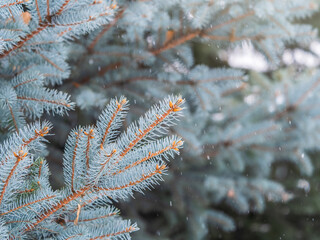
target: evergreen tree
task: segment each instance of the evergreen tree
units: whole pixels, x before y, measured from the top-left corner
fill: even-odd
[[[104,239],[130,239],[129,233],[138,229],[136,225],[117,217],[118,211],[112,205],[113,201],[126,198],[135,191],[141,191],[162,179],[161,174],[166,168],[165,160],[179,152],[183,139],[186,143],[181,156],[172,163],[166,181],[161,190],[151,191],[145,199],[131,201],[127,210],[143,229],[136,235],[138,239],[155,239],[150,233],[161,222],[159,239],[207,239],[211,225],[226,231],[233,231],[237,226],[231,215],[264,211],[266,201],[285,202],[293,197],[281,184],[271,178],[272,167],[278,162],[289,162],[300,170],[301,175],[311,176],[313,168],[309,155],[311,150],[316,150],[320,131],[318,107],[320,75],[318,69],[306,69],[294,66],[285,69],[281,57],[287,46],[295,45],[309,52],[308,45],[317,38],[317,32],[310,26],[297,21],[310,16],[318,9],[314,0],[269,1],[261,0],[220,0],[216,1],[190,0],[109,1],[105,0],[5,0],[0,3],[0,126],[1,133],[0,208],[3,238]],[[62,115],[73,110],[78,105],[85,123],[93,115],[99,118],[94,126],[78,127],[68,137],[63,158],[65,186],[62,190],[53,190],[48,182],[49,170],[45,160],[46,150],[43,137],[49,133],[52,125],[45,121],[33,123],[47,113]],[[196,56],[198,46],[205,46],[218,56],[245,44],[252,46],[268,63],[268,75],[230,67],[225,63],[202,63]],[[179,127],[171,128],[179,115],[183,101],[180,97],[167,97],[138,120],[138,115],[170,94],[182,94],[186,99],[184,117]],[[135,105],[127,117],[128,100],[121,95],[125,95]],[[121,123],[134,122],[120,135]],[[180,137],[157,138],[169,132]],[[157,219],[145,217],[153,213],[160,215]]]

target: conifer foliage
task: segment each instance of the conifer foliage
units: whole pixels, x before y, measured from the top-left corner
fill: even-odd
[[[74,107],[67,94],[48,88],[48,86],[59,84],[69,76],[69,68],[67,62],[68,50],[64,44],[65,42],[76,38],[110,21],[114,11],[115,5],[109,1],[77,1],[63,0],[59,1],[25,0],[20,1],[12,0],[7,0],[0,3],[0,73],[1,91],[0,96],[1,118],[0,126],[5,129],[20,131],[18,130],[25,125],[25,118],[34,119],[41,117],[44,111],[59,114],[63,114]]]
[[[62,115],[74,107],[69,95],[51,88],[57,84],[61,84],[62,80],[68,77],[70,72],[66,61],[68,56],[68,43],[110,21],[116,9],[116,5],[111,1],[29,0],[7,0],[0,3],[0,114],[0,125],[3,139],[0,149],[1,168],[0,173],[0,201],[1,239],[130,239],[130,233],[139,229],[136,225],[119,217],[119,211],[112,206],[112,202],[132,195],[135,190],[141,192],[162,180],[162,176],[166,171],[166,160],[178,153],[183,141],[176,136],[159,138],[168,132],[168,128],[174,125],[181,113],[183,101],[181,97],[169,97],[153,107],[142,117],[128,127],[122,134],[120,130],[128,109],[128,100],[123,97],[111,100],[101,115],[95,126],[79,127],[73,130],[68,137],[63,158],[64,167],[65,187],[60,190],[53,190],[50,185],[48,164],[45,159],[45,138],[53,127],[46,121],[27,124],[30,120],[39,119],[44,112]]]
[[[21,129],[2,144],[0,150],[1,163],[0,208],[0,213],[3,226],[3,239],[39,239],[43,238],[66,239],[130,239],[129,233],[136,231],[138,227],[129,221],[123,220],[118,216],[118,210],[112,207],[111,200],[125,199],[136,191],[142,191],[162,180],[161,175],[166,172],[166,160],[178,153],[182,145],[181,139],[175,136],[171,137],[157,138],[165,133],[169,127],[176,123],[182,109],[183,100],[179,97],[169,97],[152,108],[136,122],[131,124],[126,131],[120,134],[119,129],[128,109],[128,101],[124,98],[112,100],[101,115],[96,126],[79,127],[72,131],[67,140],[64,158],[64,172],[66,187],[59,191],[52,190],[49,183],[49,170],[45,159],[37,156],[37,152],[41,150],[45,141],[44,137],[50,133],[51,125],[47,122],[33,124]]]
[[[233,231],[237,226],[232,217],[233,211],[241,214],[264,211],[266,201],[287,201],[293,197],[281,184],[270,177],[274,163],[290,162],[304,176],[310,176],[314,170],[308,152],[318,150],[320,126],[317,120],[320,114],[314,103],[319,101],[320,74],[318,70],[307,70],[302,67],[283,69],[282,54],[288,45],[294,45],[307,51],[309,44],[317,39],[317,33],[310,25],[298,23],[300,19],[310,16],[317,10],[316,0],[290,0],[277,1],[255,0],[120,0],[116,2],[112,0],[0,0],[0,239],[130,239],[130,233],[139,229],[136,225],[119,217],[119,211],[112,206],[112,202],[129,197],[136,191],[141,192],[159,182],[166,171],[168,159],[179,153],[183,138],[187,143],[181,158],[169,170],[168,184],[163,186],[163,191],[149,193],[148,199],[158,201],[131,201],[128,212],[138,220],[141,227],[139,238],[148,240],[153,221],[143,218],[140,213],[156,212],[163,221],[159,238],[194,239],[205,239],[212,225],[226,231]],[[46,136],[52,132],[52,124],[40,119],[44,116],[64,115],[77,107],[82,110],[81,115],[85,118],[103,110],[95,125],[75,128],[67,139],[63,157],[64,189],[52,190],[48,179],[49,171],[46,159]],[[227,63],[221,68],[199,61],[194,50],[199,45],[208,45],[215,54],[223,56],[244,45],[250,45],[267,63],[268,75],[230,67]],[[184,100],[171,94],[186,96],[187,102],[183,124],[171,129],[180,116]],[[133,111],[128,112],[128,99],[134,99]],[[124,130],[122,123],[139,118]],[[142,118],[136,116],[155,104]],[[176,136],[159,136],[167,135],[171,130]],[[127,97],[109,98],[114,95]]]

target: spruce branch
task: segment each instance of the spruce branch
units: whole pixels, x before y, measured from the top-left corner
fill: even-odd
[[[119,131],[128,109],[128,100],[123,97],[111,100],[99,118],[96,127],[80,127],[71,132],[67,142],[64,157],[64,170],[66,187],[59,191],[53,191],[50,186],[48,180],[49,173],[47,164],[43,158],[37,159],[35,154],[39,149],[39,144],[48,133],[51,127],[50,123],[37,124],[23,128],[0,147],[0,156],[7,158],[1,162],[3,170],[0,170],[0,175],[3,180],[0,186],[0,215],[6,220],[5,225],[10,226],[16,237],[30,237],[37,233],[42,232],[58,238],[64,236],[72,237],[81,236],[86,236],[90,239],[101,239],[114,236],[128,236],[126,235],[139,229],[135,225],[123,220],[118,220],[118,210],[112,207],[105,208],[99,201],[104,198],[119,199],[125,198],[134,191],[141,191],[161,181],[167,167],[164,161],[178,153],[183,143],[179,137],[169,137],[153,140],[166,133],[168,127],[173,126],[181,114],[183,98],[170,96],[152,108],[136,122],[131,124],[125,132],[119,135]],[[89,222],[109,225],[105,230],[88,232],[86,228],[91,226]],[[58,223],[61,218],[65,219],[62,232],[57,231]],[[10,202],[12,197],[22,199],[17,203]],[[99,206],[101,211],[88,211],[95,206]],[[17,177],[22,184],[16,185]],[[70,216],[73,224],[68,224]]]

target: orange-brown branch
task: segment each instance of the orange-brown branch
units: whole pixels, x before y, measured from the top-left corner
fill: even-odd
[[[18,191],[16,192],[20,194],[29,193],[35,191],[35,189],[31,188],[32,189],[27,189],[22,191]]]
[[[60,38],[61,37],[66,33],[72,30],[72,28],[70,27],[61,32],[57,34]]]
[[[262,129],[246,134],[235,139],[230,140],[231,144],[234,144],[242,141],[246,139],[248,139],[252,137],[260,134],[269,133],[271,131],[273,131],[277,129],[276,125],[273,125],[270,127]]]
[[[112,237],[127,233],[137,230],[132,226],[131,226],[127,228],[122,231],[117,232],[103,235],[97,237],[91,238],[90,239],[90,240],[105,239],[108,237]]]
[[[153,77],[141,76],[143,77],[135,77],[127,79],[120,81],[112,82],[104,86],[104,88],[107,88],[105,89],[115,86],[120,86],[126,84],[133,83],[131,82],[144,81],[157,81],[157,79]]]
[[[77,221],[79,222],[83,222],[94,221],[94,220],[106,218],[117,215],[119,213],[117,212],[113,212],[106,215],[102,216],[101,216],[94,218],[86,219]]]
[[[103,149],[103,146],[105,142],[107,136],[110,130],[112,124],[117,115],[122,109],[123,105],[126,104],[127,101],[128,100],[124,99],[119,104],[117,101],[117,108],[113,114],[106,128],[102,139],[100,145],[100,149]]]
[[[93,128],[92,130],[91,128],[89,132],[84,132],[84,133],[87,137],[86,155],[86,167],[88,169],[86,169],[88,173],[89,167],[89,159],[90,143],[90,139],[92,139],[95,137],[93,136],[94,134]]]
[[[39,164],[38,177],[40,180],[42,168],[43,162],[43,160],[41,160]]]
[[[37,221],[29,226],[25,229],[25,232],[29,231],[33,229],[40,223],[53,214],[66,205],[72,201],[78,198],[83,195],[86,191],[90,189],[90,188],[91,187],[87,186],[69,196],[63,199],[56,205],[41,215],[39,217]]]
[[[203,79],[198,81],[193,80],[185,81],[179,81],[175,82],[176,84],[185,85],[194,85],[204,83],[215,82],[231,80],[242,80],[245,78],[242,76],[222,76],[224,77],[219,77],[207,79]]]
[[[119,62],[115,62],[117,63],[113,63],[106,66],[101,69],[101,71],[99,71],[98,75],[101,76],[102,76],[107,72],[111,70],[117,69],[119,67],[123,65],[123,63]]]
[[[104,169],[106,165],[110,160],[115,153],[116,153],[116,149],[112,149],[114,150],[109,154],[111,155],[106,155],[107,157],[106,161],[102,164],[101,163],[102,166],[99,171],[98,175],[96,176],[99,176]]]
[[[62,72],[63,72],[65,71],[61,68],[51,60],[47,57],[44,55],[38,52],[39,55],[46,61],[51,65],[57,69]]]
[[[167,151],[171,150],[173,149],[178,151],[179,150],[178,147],[182,145],[182,141],[175,142],[175,140],[172,144],[160,150],[153,153],[149,152],[148,156],[145,157],[131,164],[126,166],[125,168],[118,171],[112,174],[115,175],[116,175],[123,172],[140,164],[152,158],[160,155]]]
[[[40,24],[42,21],[42,20],[39,8],[38,1],[39,0],[35,0],[36,10],[37,8],[37,13],[39,21]]]
[[[47,16],[50,16],[50,5],[49,0],[46,1],[47,9]]]
[[[13,88],[16,88],[22,85],[27,84],[31,82],[35,82],[34,81],[38,80],[38,78],[32,78],[34,79],[30,79],[20,83],[14,86]]]
[[[98,190],[108,191],[112,191],[124,189],[138,184],[146,180],[151,178],[152,177],[157,174],[161,174],[162,172],[166,167],[167,166],[163,165],[161,166],[157,166],[157,168],[156,170],[152,172],[147,175],[144,175],[139,179],[133,182],[128,182],[130,183],[121,186],[110,188],[104,188],[98,187]]]
[[[196,37],[198,37],[201,32],[201,30],[197,30],[193,32],[191,32],[179,38],[175,39],[171,41],[159,48],[151,50],[150,52],[154,55],[157,55],[163,52],[164,51],[171,49],[184,43],[195,38]]]
[[[165,44],[161,47],[150,51],[152,54],[157,55],[163,52],[164,51],[171,49],[182,44],[199,36],[205,33],[211,32],[217,29],[221,28],[225,26],[241,20],[247,17],[254,15],[254,11],[253,10],[244,14],[217,25],[203,30],[196,30],[180,37],[169,42]],[[224,36],[223,39],[225,38]]]
[[[138,134],[136,138],[131,142],[129,144],[120,154],[120,158],[124,157],[141,139],[159,124],[173,112],[173,109],[171,108],[169,108],[163,115],[159,117],[147,128]]]
[[[23,0],[21,1],[19,1],[10,3],[0,6],[0,9],[3,8],[12,6],[20,4],[22,4],[27,1]]]
[[[160,82],[169,84],[186,85],[191,85],[191,86],[204,83],[214,82],[230,80],[243,80],[244,78],[243,76],[237,77],[239,76],[225,76],[227,77],[214,78],[201,80],[197,81],[193,80],[181,80],[174,82],[163,80]],[[136,77],[125,79],[126,80],[112,82],[104,86],[104,88],[108,88],[120,86],[127,84],[128,84],[141,81],[158,81],[158,79],[153,77],[143,76],[141,77]]]
[[[244,14],[234,18],[229,19],[229,20],[219,24],[211,27],[204,31],[208,32],[211,32],[215,30],[219,29],[225,26],[241,20],[246,18],[250,16],[253,16],[255,12],[252,10]]]
[[[315,82],[314,82],[310,88],[292,105],[295,107],[296,107],[302,103],[311,93],[320,83],[320,78]]]
[[[48,134],[49,130],[49,129],[46,125],[44,128],[39,130],[35,130],[35,135],[27,140],[23,140],[24,144],[23,142],[23,145],[20,147],[23,148],[27,146],[32,142],[38,138],[38,137],[42,137],[47,134]]]
[[[92,187],[89,185],[84,187],[78,191],[75,192],[69,196],[63,199],[57,204],[49,210],[42,214],[37,221],[27,227],[24,232],[25,232],[29,231],[33,229],[40,223],[49,217],[63,207],[72,201],[82,196]],[[96,188],[97,190],[112,191],[127,188],[142,182],[148,179],[157,174],[161,174],[162,172],[166,167],[167,166],[163,165],[161,166],[157,166],[155,171],[154,171],[147,175],[143,175],[140,179],[134,182],[131,182],[125,185],[117,187],[111,188]]]
[[[67,5],[68,5],[71,0],[66,0],[64,3],[56,13],[56,15],[60,15],[64,10]]]
[[[78,142],[82,132],[82,131],[81,129],[78,133],[74,133],[76,134],[76,139],[74,148],[73,152],[72,163],[72,168],[71,172],[72,170],[71,177],[71,188],[72,192],[75,192],[74,187],[74,183],[75,167],[75,163],[77,151],[78,146]]]
[[[110,28],[113,27],[122,16],[124,11],[126,10],[124,9],[123,9],[118,12],[118,13],[115,17],[113,21],[104,27],[100,33],[96,36],[88,47],[88,50],[90,51],[94,50],[93,49],[99,41],[107,31],[109,31]]]
[[[74,235],[69,237],[65,240],[69,240],[76,237],[84,235],[82,234],[76,234]]]
[[[39,199],[36,200],[25,204],[10,210],[6,212],[1,213],[0,215],[2,216],[15,211],[28,206],[35,204],[39,202],[48,200],[53,198],[57,196],[55,195],[51,196],[47,196],[43,198]]]
[[[181,109],[179,106],[181,105],[183,101],[182,99],[178,99],[176,103],[173,104],[170,100],[169,106],[171,107],[168,110],[160,116],[157,116],[156,120],[152,123],[145,129],[138,134],[137,133],[137,137],[120,153],[120,158],[124,157],[136,144],[152,130],[163,121],[172,113],[178,111],[182,110]]]
[[[57,24],[54,25],[59,26],[66,27],[75,26],[85,23],[96,20],[96,17],[90,17],[87,19],[82,21],[70,23],[62,24],[55,23]]]
[[[17,96],[17,99],[24,100],[34,101],[39,102],[43,102],[57,105],[61,105],[69,108],[70,106],[71,105],[63,102],[59,102],[52,100],[43,99],[39,99],[28,97],[21,96]]]
[[[148,160],[165,152],[173,148],[171,147],[173,146],[167,146],[166,148],[162,149],[159,151],[152,153],[150,152],[148,156],[141,159],[131,164],[126,166],[125,168],[118,171],[112,174],[115,175],[122,173],[127,170],[136,166]]]
[[[13,51],[20,48],[28,41],[41,32],[49,26],[49,23],[44,23],[46,24],[40,24],[38,28],[37,29],[33,31],[25,37],[23,38],[16,44],[11,48],[6,50],[2,53],[0,55],[0,59],[5,57],[7,56]]]
[[[18,134],[19,134],[19,131],[15,117],[11,106],[10,105],[8,101],[7,100],[8,109],[9,107],[10,114],[13,120],[15,128]]]
[[[274,119],[278,119],[282,117],[286,114],[295,110],[312,92],[320,83],[320,78],[312,84],[295,102],[291,104],[285,104],[287,105],[286,108],[279,112],[274,116]]]
[[[8,185],[10,180],[14,173],[20,162],[21,161],[26,157],[27,153],[26,153],[22,150],[20,150],[18,154],[14,153],[14,155],[16,158],[15,164],[14,165],[10,171],[9,175],[8,176],[4,182],[4,185],[1,192],[0,197],[0,207],[2,202],[2,201]]]
[[[227,90],[223,92],[222,92],[221,96],[224,97],[230,95],[234,93],[242,90],[246,88],[248,85],[247,83],[243,83],[238,87],[232,88]]]

